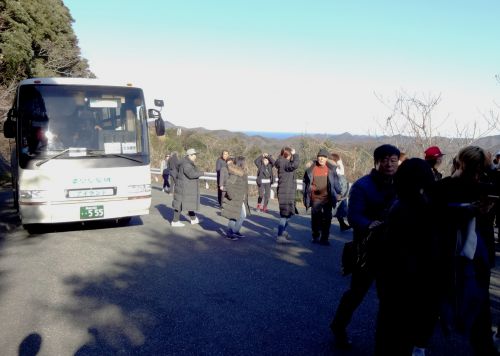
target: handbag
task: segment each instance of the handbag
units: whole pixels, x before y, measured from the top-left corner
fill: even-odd
[[[341,264],[342,276],[346,276],[352,273],[353,270],[356,263],[356,256],[354,244],[352,241],[350,241],[345,243],[342,252]]]

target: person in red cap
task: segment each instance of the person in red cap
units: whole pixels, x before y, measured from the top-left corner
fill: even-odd
[[[442,158],[444,155],[438,146],[431,146],[424,151],[425,155],[425,161],[430,165],[436,181],[441,180],[443,175],[442,174],[442,173],[438,171],[438,168],[442,162]]]

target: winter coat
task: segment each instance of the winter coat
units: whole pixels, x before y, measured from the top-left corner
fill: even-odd
[[[219,178],[218,182],[219,190],[222,185],[224,191],[226,188],[227,181],[229,177],[228,164],[227,164],[222,167],[221,168],[218,174],[219,174]]]
[[[364,176],[359,179],[352,185],[349,196],[348,220],[353,229],[353,238],[356,240],[367,235],[369,231],[368,227],[374,220],[385,221],[389,210],[396,198],[396,193],[392,178],[389,179],[373,168],[370,174]]]
[[[176,154],[174,154],[168,159],[167,164],[167,168],[169,171],[170,176],[173,178],[174,182],[177,180],[178,168],[179,162],[178,158]]]
[[[337,202],[337,195],[339,195],[343,192],[340,184],[339,177],[336,172],[335,166],[334,166],[327,162],[328,172],[327,182],[328,184],[328,191],[330,199],[332,206],[335,206]],[[316,160],[311,167],[306,170],[304,174],[303,181],[303,201],[304,205],[307,209],[311,207],[311,202],[313,175],[313,170],[317,163]]]
[[[194,162],[186,157],[179,163],[176,185],[174,192],[174,198],[172,204],[173,208],[180,211],[194,211],[199,210],[200,203],[199,182],[199,177],[203,175],[203,172],[199,171]]]
[[[220,187],[220,180],[221,168],[225,166],[226,166],[226,161],[221,157],[219,157],[216,162],[216,167],[217,179],[217,183]]]
[[[262,183],[263,178],[264,179],[268,179],[270,180],[270,184],[274,183],[273,168],[275,161],[271,156],[267,156],[268,161],[269,159],[269,164],[265,165],[264,165],[262,156],[259,156],[254,162],[258,169],[257,174],[256,182],[259,187]]]
[[[473,182],[459,177],[446,177],[436,183],[434,197],[436,204],[436,209],[441,215],[436,223],[439,229],[441,248],[440,262],[441,260],[442,281],[441,285],[444,293],[445,306],[449,309],[447,314],[442,315],[443,320],[451,326],[458,325],[465,326],[466,330],[471,327],[478,316],[479,310],[484,307],[488,308],[490,272],[494,262],[495,248],[492,211],[485,213],[474,207],[474,203],[480,201],[489,189],[490,184]],[[472,232],[476,239],[476,243],[472,259],[467,254],[465,248]]]
[[[222,202],[222,216],[230,219],[239,220],[241,213],[242,205],[245,204],[247,215],[250,215],[250,211],[248,201],[248,177],[243,169],[232,164],[228,165],[229,177],[224,188],[225,192]]]
[[[283,157],[279,157],[275,162],[274,165],[277,169],[278,175],[278,182],[277,193],[281,218],[282,217],[289,217],[298,214],[295,199],[297,187],[295,172],[299,165],[299,155],[294,153],[289,161]]]

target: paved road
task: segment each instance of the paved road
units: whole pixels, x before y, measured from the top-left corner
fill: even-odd
[[[341,295],[350,281],[340,275],[339,262],[343,242],[353,238],[350,232],[341,233],[337,225],[332,225],[331,246],[311,245],[309,238],[309,215],[303,214],[293,218],[289,230],[295,242],[279,246],[274,240],[277,222],[276,205],[271,203],[271,213],[254,213],[244,225],[242,232],[247,236],[239,241],[225,240],[220,232],[227,222],[217,211],[215,194],[203,190],[200,225],[171,228],[168,222],[172,219],[171,198],[155,187],[151,215],[134,218],[129,226],[120,227],[113,224],[65,225],[38,235],[29,235],[19,225],[11,208],[10,191],[6,189],[0,191],[0,344],[0,355],[34,354],[38,350],[40,355],[360,355],[371,354],[376,306],[375,290],[371,290],[367,298],[356,313],[350,329],[356,346],[349,352],[340,352],[331,348],[328,324]],[[438,331],[430,355],[468,354],[460,342],[444,343]],[[494,290],[498,298],[498,278]]]

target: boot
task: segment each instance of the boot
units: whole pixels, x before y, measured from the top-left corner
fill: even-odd
[[[352,228],[351,227],[351,226],[347,224],[344,220],[344,218],[338,218],[340,229],[342,231],[346,231]]]

